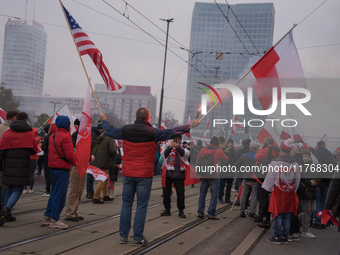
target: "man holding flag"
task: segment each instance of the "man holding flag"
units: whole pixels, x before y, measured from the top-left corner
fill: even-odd
[[[134,235],[132,245],[146,245],[148,242],[143,235],[148,203],[150,198],[152,183],[152,179],[154,172],[154,163],[156,155],[157,145],[158,141],[165,141],[188,132],[193,128],[197,127],[201,122],[197,119],[186,125],[164,130],[153,128],[150,123],[151,119],[150,111],[145,106],[137,110],[135,123],[118,128],[110,125],[104,114],[100,114],[100,120],[107,135],[115,139],[123,139],[124,153],[123,180],[123,187],[122,198],[123,202],[120,220],[120,244],[126,244],[131,226],[132,207],[134,199],[135,193],[137,193],[137,205],[133,229]]]

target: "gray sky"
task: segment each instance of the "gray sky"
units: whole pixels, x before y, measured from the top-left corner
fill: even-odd
[[[152,87],[152,94],[159,98],[161,87],[164,56],[164,48],[146,34],[134,28],[132,23],[112,9],[101,0],[78,0],[79,3],[72,0],[63,0],[64,5],[90,37],[102,53],[104,57],[104,61],[114,79],[123,85],[146,85]],[[44,30],[48,34],[44,86],[44,93],[56,96],[69,96],[84,97],[87,81],[76,50],[58,1],[44,0],[28,0],[27,19],[31,20],[33,16],[33,6],[35,2],[35,21],[51,24],[55,26],[44,24]],[[311,78],[321,77],[332,78],[340,78],[340,28],[340,0],[329,0],[294,29],[294,39],[300,55],[301,61],[306,77]],[[183,45],[189,49],[191,20],[195,0],[128,0],[126,1],[165,31],[167,23],[158,19],[163,18],[174,18],[174,22],[170,26],[170,35]],[[230,0],[228,4],[245,3],[273,2],[275,9],[274,43],[279,39],[291,28],[294,23],[298,23],[324,1],[322,0],[276,0],[272,1],[244,0]],[[172,110],[181,122],[183,115],[187,76],[187,64],[169,51],[167,60],[165,88],[164,111]],[[325,121],[334,123],[335,128],[325,131],[333,133],[329,136],[338,136],[339,124],[339,84],[337,80],[332,87],[336,90],[320,89],[315,93],[311,91],[313,97],[321,96],[326,99],[324,109],[330,114],[336,114]],[[24,18],[26,0],[0,0],[0,57],[2,61],[4,29],[8,18],[2,15],[6,15]],[[164,43],[165,34],[147,21],[132,9],[128,8],[129,18]],[[103,83],[97,70],[88,56],[83,56],[86,68],[93,83]],[[169,39],[171,50],[187,61],[188,55],[186,51],[179,49],[178,44]],[[117,0],[106,0],[121,12],[125,10],[125,2]],[[304,130],[305,136],[324,136],[310,129]],[[337,143],[329,143],[333,147],[340,146],[340,139],[336,139]],[[337,44],[332,46],[305,48],[311,46],[326,45]],[[94,9],[85,8],[81,3]],[[218,4],[226,1],[218,0]],[[168,99],[176,98],[181,100]],[[120,21],[130,26],[124,25]]]

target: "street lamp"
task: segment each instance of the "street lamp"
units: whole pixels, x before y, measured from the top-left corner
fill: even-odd
[[[162,21],[166,21],[167,23],[166,43],[165,48],[165,56],[164,61],[163,74],[162,85],[160,102],[160,106],[159,119],[158,128],[160,128],[161,127],[162,115],[163,102],[164,88],[165,72],[166,62],[167,52],[168,42],[169,24],[171,21],[172,23],[174,19],[172,18],[170,19],[161,19]]]
[[[55,110],[56,104],[61,104],[61,102],[56,102],[52,101],[48,103],[53,103],[54,105],[54,109],[53,113],[55,113]]]

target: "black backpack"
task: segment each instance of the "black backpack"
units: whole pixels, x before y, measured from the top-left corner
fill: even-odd
[[[212,154],[208,154],[203,156],[198,156],[195,169],[196,174],[197,174],[201,177],[211,177],[215,175],[215,172],[212,172],[216,166],[214,165],[213,152]]]

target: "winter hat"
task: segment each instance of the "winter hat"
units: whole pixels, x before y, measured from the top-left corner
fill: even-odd
[[[292,149],[293,149],[295,153],[300,153],[302,151],[303,145],[302,143],[293,143],[293,145]]]
[[[251,141],[249,145],[249,148],[257,148],[257,143],[255,141]]]
[[[79,126],[80,125],[80,121],[81,120],[77,119],[74,121],[74,125]]]
[[[288,154],[292,150],[293,144],[293,140],[290,138],[286,140],[281,143],[281,149],[283,152]]]
[[[68,131],[69,131],[70,125],[70,120],[68,116],[65,116],[61,115],[57,117],[55,123],[57,128],[63,128]]]
[[[230,137],[227,141],[227,143],[232,142],[234,145],[234,142]]]
[[[211,146],[212,145],[218,146],[219,144],[219,139],[215,136],[213,137],[212,138],[210,142]]]
[[[102,122],[98,122],[97,127],[96,126],[97,130],[102,129],[103,129]]]

